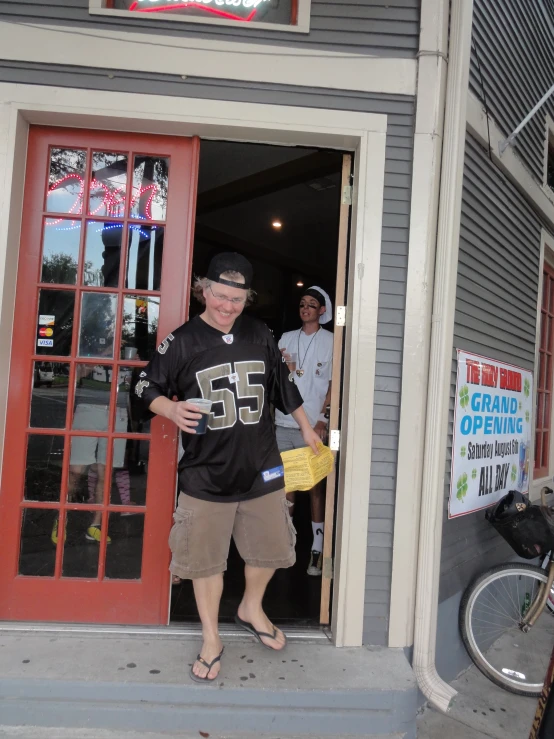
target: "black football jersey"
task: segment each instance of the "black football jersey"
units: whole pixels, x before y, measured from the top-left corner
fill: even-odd
[[[135,390],[147,409],[155,398],[162,396],[183,400],[202,397],[213,401],[206,435],[181,434],[184,453],[179,464],[179,489],[192,496],[209,500],[236,501],[257,497],[284,488],[284,475],[270,410],[271,402],[287,415],[302,405],[302,398],[295,384],[289,380],[289,372],[271,332],[262,321],[242,314],[234,323],[232,333],[224,334],[197,316],[177,329],[162,342],[154,357],[142,373]]]

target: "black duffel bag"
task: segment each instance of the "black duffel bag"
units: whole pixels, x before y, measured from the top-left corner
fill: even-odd
[[[543,510],[543,506],[531,504],[527,496],[517,491],[509,491],[495,506],[486,512],[486,518],[496,530],[510,545],[519,556],[526,559],[531,559],[545,555],[554,548],[554,531],[552,527],[552,520],[549,509]]]

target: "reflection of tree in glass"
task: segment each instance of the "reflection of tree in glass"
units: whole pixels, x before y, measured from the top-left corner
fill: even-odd
[[[158,325],[158,303],[147,298],[126,298],[123,316],[122,339],[122,347],[128,346],[137,348],[139,357],[145,360],[152,356],[156,348],[156,341]]]
[[[86,151],[82,151],[67,149],[52,149],[51,154],[49,180],[49,187],[64,177],[71,174],[78,174],[81,178],[84,174],[86,161]]]
[[[113,340],[115,317],[115,298],[110,295],[96,293],[98,294],[86,294],[83,299],[81,323],[80,344],[80,356],[112,356],[113,348]]]
[[[71,255],[60,252],[45,256],[43,260],[42,271],[42,282],[56,283],[61,284],[75,284],[76,280],[77,266],[77,261]]]
[[[164,217],[167,200],[168,180],[168,168],[169,160],[163,158],[141,157],[136,157],[135,162],[133,184],[135,192],[134,197],[144,190],[135,204],[133,210],[136,216],[143,218],[150,218],[159,219]],[[155,185],[152,193],[151,185]]]

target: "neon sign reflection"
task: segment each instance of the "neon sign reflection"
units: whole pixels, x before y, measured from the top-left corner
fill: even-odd
[[[167,12],[189,8],[199,9],[216,15],[221,17],[244,22],[252,21],[257,12],[259,6],[271,0],[134,0],[129,7],[129,11],[146,13]],[[250,10],[247,16],[239,15],[235,12],[222,9],[225,7],[246,10]]]

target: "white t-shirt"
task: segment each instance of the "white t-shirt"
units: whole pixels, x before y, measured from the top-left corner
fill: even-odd
[[[315,426],[322,409],[332,375],[333,333],[321,328],[314,334],[306,335],[301,329],[284,333],[278,343],[280,349],[286,349],[286,353],[297,353],[296,369],[305,370],[301,377],[294,373],[294,380],[303,398],[303,406],[311,425]],[[276,408],[275,413],[275,421],[277,425],[292,428],[299,428],[297,424],[291,415],[285,415]]]

